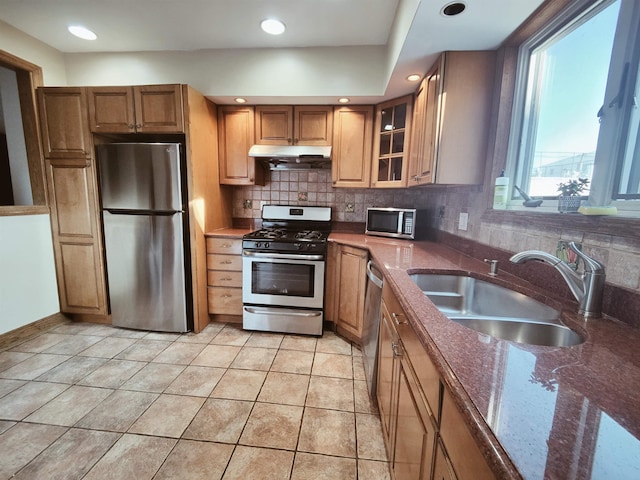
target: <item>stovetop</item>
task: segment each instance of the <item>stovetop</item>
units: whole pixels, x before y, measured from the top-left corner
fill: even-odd
[[[301,230],[289,229],[278,227],[268,227],[247,234],[243,236],[243,249],[255,251],[288,252],[322,253],[326,252],[329,233],[328,231],[313,230]]]

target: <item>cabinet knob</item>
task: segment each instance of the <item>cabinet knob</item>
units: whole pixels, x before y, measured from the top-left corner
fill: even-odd
[[[289,144],[294,143],[292,140],[292,138],[288,138],[287,141]]]
[[[136,126],[132,124],[128,124],[127,126],[129,130],[133,130],[135,127]]]
[[[138,128],[138,129],[142,127],[142,125],[140,124],[136,124],[136,128]]]
[[[392,342],[392,349],[393,355],[394,357],[398,357],[402,356],[402,353],[400,345],[394,342]]]

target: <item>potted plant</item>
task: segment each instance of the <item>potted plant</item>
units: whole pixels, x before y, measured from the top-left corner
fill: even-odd
[[[581,199],[580,195],[587,187],[590,181],[586,178],[578,178],[577,180],[573,179],[566,182],[562,182],[558,184],[558,192],[560,192],[558,199],[558,211],[563,213],[570,212],[575,212],[579,210]]]

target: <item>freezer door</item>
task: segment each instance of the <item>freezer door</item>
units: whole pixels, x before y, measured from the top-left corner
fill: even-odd
[[[103,211],[106,257],[110,301],[113,325],[128,328],[161,331],[184,332],[188,330],[187,300],[185,280],[182,213],[167,215],[138,215],[116,214]]]
[[[180,162],[180,145],[165,143],[115,143],[96,146],[103,209],[145,210],[176,211],[182,210]]]

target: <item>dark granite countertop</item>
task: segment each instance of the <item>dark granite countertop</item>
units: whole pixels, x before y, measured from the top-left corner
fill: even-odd
[[[426,349],[431,355],[446,385],[450,388],[470,430],[499,478],[554,479],[633,479],[640,479],[640,411],[637,393],[640,389],[640,331],[609,318],[584,320],[574,312],[575,305],[563,305],[549,294],[514,276],[502,272],[495,278],[488,276],[488,265],[438,243],[391,240],[357,234],[333,232],[329,240],[368,249],[373,259],[381,268]],[[562,310],[562,321],[585,337],[585,343],[572,347],[550,347],[526,345],[491,338],[457,324],[444,317],[408,276],[410,272],[466,272],[477,278],[510,287]]]
[[[637,399],[640,386],[640,331],[610,318],[584,320],[575,313],[575,304],[568,305],[517,277],[504,272],[490,278],[488,265],[438,243],[397,240],[333,231],[328,240],[369,250],[372,257],[382,270],[426,349],[429,353],[462,413],[467,425],[498,478],[555,479],[640,479],[640,404]],[[488,337],[454,323],[444,316],[410,279],[409,274],[418,272],[465,273],[527,294],[562,311],[562,321],[585,337],[586,342],[572,347],[550,347],[525,345]],[[252,229],[230,228],[209,232],[208,236],[239,238]]]

